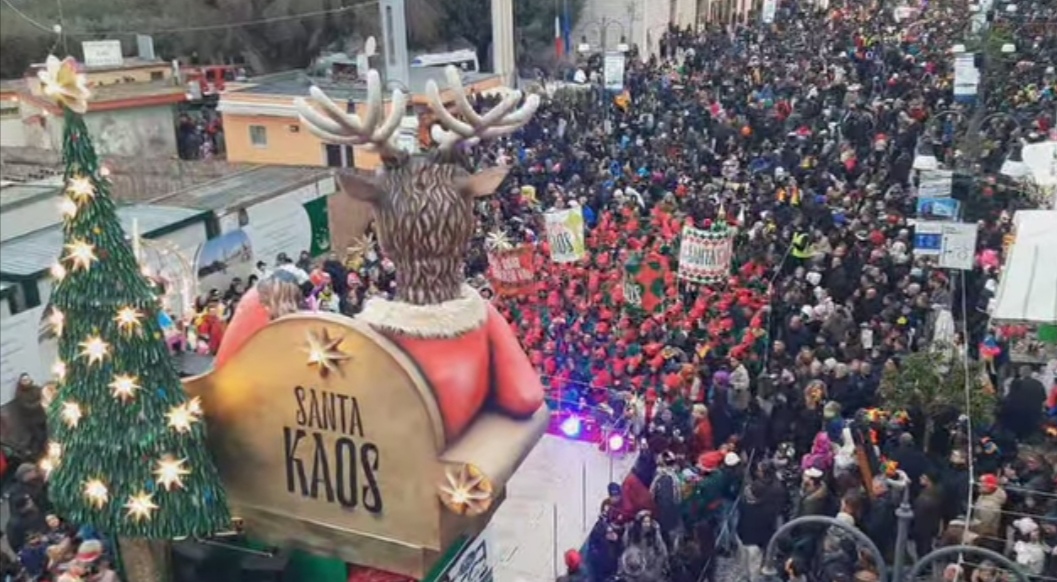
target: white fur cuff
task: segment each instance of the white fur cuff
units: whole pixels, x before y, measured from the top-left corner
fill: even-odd
[[[355,317],[377,329],[420,338],[445,338],[454,337],[480,328],[486,321],[488,313],[485,301],[476,290],[464,284],[461,296],[441,304],[429,305],[415,305],[376,297],[367,301],[362,312]]]

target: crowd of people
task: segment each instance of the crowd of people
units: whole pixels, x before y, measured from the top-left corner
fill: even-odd
[[[633,473],[611,487],[585,547],[568,553],[565,580],[699,580],[717,576],[718,556],[736,556],[750,580],[759,579],[763,551],[781,523],[801,516],[829,516],[869,537],[889,565],[900,551],[918,559],[938,547],[967,543],[1001,552],[1038,579],[1057,575],[1057,531],[1052,442],[1044,440],[1045,403],[1054,386],[1054,365],[1020,370],[1003,382],[1009,356],[988,326],[987,311],[1001,268],[984,260],[968,274],[945,270],[914,253],[914,157],[926,142],[943,164],[971,175],[963,218],[979,222],[978,251],[1001,256],[1013,213],[1029,204],[999,171],[1016,144],[1046,139],[1053,126],[1057,29],[1029,27],[1038,18],[1053,23],[1053,6],[1018,5],[1019,20],[992,25],[1018,35],[1015,63],[984,75],[985,112],[1003,112],[983,125],[976,145],[963,133],[975,110],[953,99],[951,47],[969,35],[968,6],[930,2],[914,23],[899,23],[877,6],[844,5],[825,10],[784,2],[776,26],[713,27],[700,32],[670,31],[662,41],[663,57],[630,64],[621,100],[590,91],[557,99],[537,115],[518,141],[491,153],[495,161],[516,160],[515,181],[483,214],[486,232],[501,228],[522,242],[545,240],[539,212],[580,206],[589,229],[586,259],[573,265],[549,262],[544,241],[535,266],[542,286],[539,294],[498,298],[560,406],[609,418],[610,425],[642,440]],[[985,384],[999,393],[994,423],[973,425],[958,402],[929,419],[922,410],[886,410],[883,393],[909,354],[933,347],[936,313],[949,308],[960,325],[946,350],[960,360],[993,358]],[[673,239],[686,219],[701,229],[723,220],[738,229],[732,276],[721,285],[688,287],[669,275],[663,309],[644,315],[622,308],[618,289],[627,252],[657,253],[675,262]],[[798,581],[878,580],[880,560],[841,528],[805,524],[778,541],[779,576]],[[944,579],[986,582],[1009,579],[997,563],[969,557],[935,572]],[[905,501],[913,511],[907,547],[897,547],[897,507]],[[471,251],[471,267],[484,267],[487,248]]]
[[[748,23],[667,31],[656,56],[628,59],[623,91],[616,95],[596,87],[556,90],[521,132],[473,152],[478,162],[513,167],[497,195],[477,202],[478,235],[467,255],[467,279],[482,287],[515,329],[546,387],[556,415],[577,414],[626,436],[637,462],[624,481],[611,484],[584,547],[567,551],[565,582],[642,582],[724,580],[720,562],[737,562],[745,568],[732,579],[758,580],[768,544],[782,523],[803,516],[832,516],[840,525],[805,524],[777,541],[778,576],[798,582],[872,581],[900,554],[916,560],[938,547],[970,543],[1006,555],[1037,579],[1057,578],[1057,494],[1053,434],[1047,420],[1057,363],[1012,372],[1004,339],[989,327],[988,306],[996,290],[1013,212],[1030,205],[1020,186],[999,172],[1003,163],[1022,143],[1052,139],[1057,87],[1057,7],[1037,1],[997,10],[988,34],[1015,39],[1016,57],[990,57],[982,74],[979,105],[954,99],[952,46],[972,36],[967,4],[945,0],[921,3],[910,22],[896,20],[891,5],[781,1],[774,24]],[[245,289],[277,274],[301,284],[308,308],[356,315],[367,298],[394,293],[394,268],[368,231],[360,248],[345,259],[278,256],[274,265],[260,263],[255,274],[201,300],[192,325],[171,324],[173,350],[218,351],[226,322]],[[956,401],[943,411],[886,409],[885,390],[911,354],[932,348],[939,312],[948,311],[959,324],[936,361],[990,361],[984,388],[996,392],[995,422],[979,423]],[[914,254],[915,155],[925,150],[972,178],[962,185],[963,219],[979,223],[977,251],[992,257],[967,273],[939,268],[931,258]],[[27,571],[53,574],[90,568],[108,582],[102,550],[92,536],[66,527],[29,493],[13,495],[9,542]],[[702,229],[732,228],[735,239],[730,276],[712,285],[691,284],[677,278],[679,233],[686,223]],[[496,238],[532,245],[537,286],[514,295],[486,285]],[[551,261],[543,213],[579,207],[586,227],[585,256],[572,264]],[[671,267],[659,276],[655,310],[626,302],[624,286],[628,261],[644,256]],[[999,563],[968,558],[935,568],[942,580],[997,582],[1009,579]],[[897,509],[904,501],[912,510],[906,547],[897,547]],[[849,531],[860,531],[880,553],[875,554]]]

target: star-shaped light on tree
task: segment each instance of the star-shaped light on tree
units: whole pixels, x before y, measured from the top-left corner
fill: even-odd
[[[90,364],[102,362],[105,357],[109,354],[110,345],[98,336],[91,336],[79,344],[82,349],[80,355],[87,358]]]
[[[167,422],[168,427],[175,430],[179,433],[185,433],[190,431],[193,423],[199,420],[198,415],[191,411],[187,404],[182,404],[174,407],[166,414]]]
[[[93,507],[98,510],[103,508],[109,500],[109,492],[107,486],[99,479],[92,479],[85,482],[83,489],[83,493]]]
[[[95,197],[96,191],[92,182],[87,176],[75,176],[68,181],[66,191],[75,203],[80,204],[90,199]]]
[[[200,397],[196,396],[188,401],[186,405],[187,410],[193,415],[197,417],[201,416],[203,412],[201,405],[201,401]]]
[[[61,416],[65,424],[70,428],[76,428],[83,417],[83,413],[79,405],[75,402],[68,401],[63,403],[61,411]]]
[[[154,473],[157,483],[167,491],[171,491],[174,488],[183,488],[183,478],[192,472],[184,466],[186,459],[176,459],[170,455],[164,455],[157,463]]]
[[[93,245],[83,240],[75,240],[70,243],[65,245],[67,252],[65,259],[72,262],[75,270],[86,270],[90,269],[92,263],[98,260]]]
[[[474,516],[486,512],[494,501],[494,488],[486,476],[476,467],[470,464],[463,464],[456,467],[450,467],[445,470],[445,482],[438,486],[439,497],[445,506],[453,512],[459,515]]]
[[[62,335],[64,324],[64,315],[58,308],[52,307],[48,317],[48,322],[51,327],[53,334],[58,337]]]
[[[129,375],[120,374],[114,376],[113,380],[109,385],[113,397],[118,399],[123,402],[127,402],[135,397],[135,393],[140,387],[137,382],[137,377]]]
[[[309,332],[304,350],[308,355],[307,365],[317,367],[321,376],[325,377],[332,371],[340,371],[340,363],[352,357],[341,351],[339,347],[344,338],[340,337],[334,338],[330,337],[328,330],[324,329],[321,333]]]
[[[79,209],[77,203],[72,199],[68,197],[62,197],[59,202],[59,209],[62,216],[65,220],[71,219],[77,215]]]
[[[130,496],[128,502],[123,506],[127,511],[127,516],[136,521],[149,520],[153,511],[159,508],[157,504],[153,502],[153,495],[141,491],[140,493]]]
[[[118,312],[114,320],[123,332],[131,332],[136,330],[140,325],[140,321],[143,314],[132,307],[123,307]]]
[[[54,263],[50,268],[50,273],[53,278],[57,281],[62,281],[65,277],[67,272],[64,266],[59,263]]]
[[[55,362],[52,367],[51,370],[54,376],[60,381],[64,380],[66,373],[66,367],[65,363],[60,360]]]

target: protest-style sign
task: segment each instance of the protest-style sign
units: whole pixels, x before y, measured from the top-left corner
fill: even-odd
[[[533,247],[529,245],[523,245],[507,250],[500,250],[488,253],[490,278],[497,293],[504,296],[521,295],[532,292],[534,280],[533,269]]]
[[[550,211],[545,216],[546,229],[552,262],[558,263],[568,263],[577,261],[583,258],[585,250],[584,237],[584,222],[581,208],[570,208],[570,209]]]

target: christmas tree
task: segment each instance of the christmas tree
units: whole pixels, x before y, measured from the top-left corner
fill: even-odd
[[[65,194],[62,200],[64,252],[51,270],[55,281],[48,318],[59,340],[58,389],[49,407],[50,450],[41,464],[49,474],[49,496],[63,517],[77,524],[89,524],[112,536],[156,540],[192,535],[208,535],[227,528],[230,520],[223,489],[205,443],[205,432],[197,399],[188,400],[158,323],[160,302],[150,282],[144,277],[117,216],[105,171],[101,169],[83,118],[89,92],[74,60],[50,58],[40,76],[45,93],[59,102],[64,111]]]

